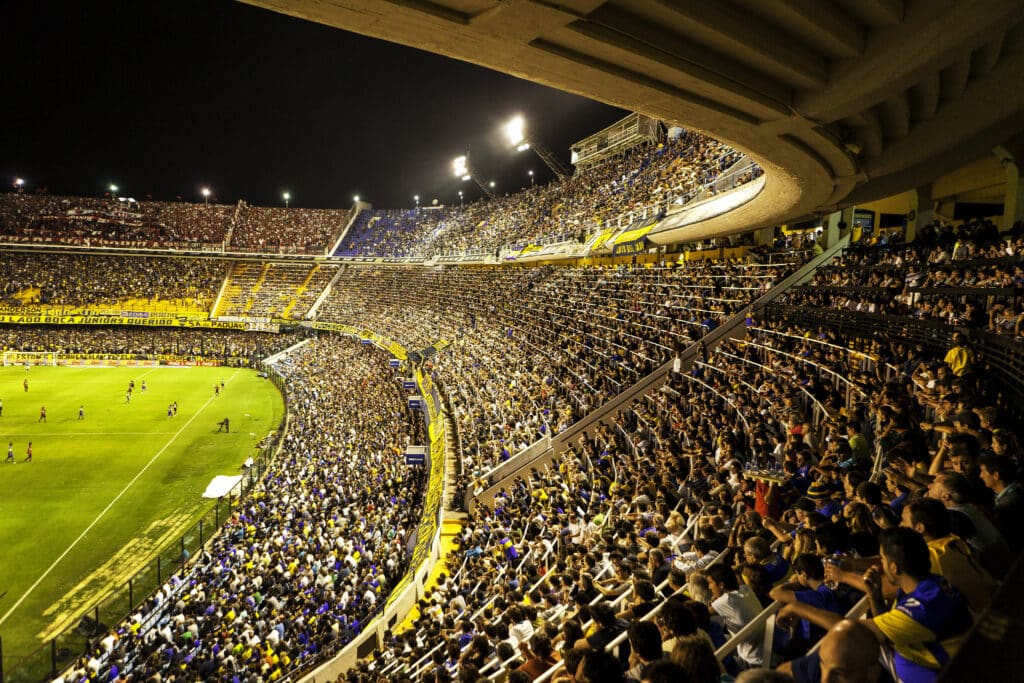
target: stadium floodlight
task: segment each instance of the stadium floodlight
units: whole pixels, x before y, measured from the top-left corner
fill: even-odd
[[[358,203],[360,201],[360,197],[357,193],[357,195],[354,195],[353,200],[354,198],[354,202]]]
[[[457,192],[459,193],[458,194],[460,202],[460,206],[464,205],[463,204],[463,192],[461,190]]]
[[[533,186],[535,180],[534,176],[534,172],[531,168],[531,170],[528,170],[528,175],[530,179],[531,186]]]
[[[528,146],[525,133],[525,121],[522,116],[514,116],[505,126],[505,131],[511,145],[521,152],[524,148],[523,145]]]
[[[285,191],[282,196],[286,206],[286,208],[289,208],[289,205],[291,197],[290,192],[286,191]]]
[[[472,176],[469,169],[468,158],[466,155],[462,155],[455,158],[452,163],[454,175],[464,181],[470,180]]]
[[[110,184],[109,186],[109,190],[110,192],[115,194],[117,193],[119,189],[117,185],[115,184]]]
[[[25,182],[23,178],[17,177],[14,181],[14,186],[20,188],[24,186]]]
[[[548,150],[534,140],[529,139],[525,119],[518,114],[505,124],[504,130],[511,146],[518,152],[533,149],[541,159],[552,171],[558,178],[563,179],[569,175],[568,169]]]
[[[473,180],[488,197],[493,199],[495,195],[491,188],[493,184],[489,187],[480,181],[472,172],[469,162],[468,155],[462,155],[454,159],[452,163],[452,168],[455,176],[459,178],[463,181]]]
[[[413,196],[414,201],[416,206],[418,207],[419,205],[420,197],[418,194]]]
[[[491,180],[488,184],[491,189],[494,189],[496,185],[495,181]]]
[[[204,198],[204,204],[208,205],[208,201],[211,191],[208,187],[204,187],[201,189],[201,193]]]

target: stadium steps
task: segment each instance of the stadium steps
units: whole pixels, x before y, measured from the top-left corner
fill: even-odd
[[[441,558],[435,563],[424,584],[424,595],[429,596],[437,584],[439,575],[444,572],[449,577],[458,570],[461,559],[457,541],[466,523],[467,515],[460,513],[446,512],[443,519],[440,539],[441,543]],[[420,615],[418,605],[409,612],[404,619],[395,626],[393,633],[398,634],[414,626]]]
[[[263,264],[260,274],[250,290],[253,295],[257,294],[261,289],[266,279],[269,272],[273,265],[272,262],[267,262]]]

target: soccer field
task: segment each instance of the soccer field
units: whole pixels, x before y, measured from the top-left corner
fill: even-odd
[[[105,368],[45,367],[0,367],[0,442],[3,459],[12,441],[16,463],[0,463],[0,628],[5,672],[64,628],[77,624],[110,590],[153,561],[154,555],[177,538],[215,503],[200,497],[213,476],[239,474],[244,459],[257,454],[256,443],[279,425],[285,408],[277,387],[251,370],[209,367]],[[220,420],[230,418],[230,433],[217,433]],[[125,401],[129,380],[136,381],[130,402]],[[168,418],[168,404],[178,402],[177,415]],[[29,441],[33,450],[33,462],[24,462]],[[224,388],[217,397],[213,387],[223,381]],[[46,406],[46,423],[40,421],[40,408]],[[109,626],[114,615],[100,615]],[[135,603],[146,596],[135,593]]]

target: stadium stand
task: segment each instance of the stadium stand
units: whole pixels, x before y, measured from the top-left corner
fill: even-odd
[[[283,447],[266,477],[202,555],[129,618],[117,635],[80,660],[67,679],[130,676],[140,679],[185,677],[203,680],[276,680],[288,671],[331,653],[358,632],[407,569],[405,544],[419,520],[425,479],[406,468],[402,454],[406,445],[424,440],[424,423],[404,405],[405,397],[380,353],[352,341],[329,337],[308,344],[280,364],[294,418]]]
[[[143,201],[25,194],[4,192],[0,197],[0,231],[5,241],[32,244],[54,244],[92,246],[186,248],[210,245],[221,247],[237,207],[226,205]]]
[[[321,319],[376,330],[414,350],[449,340],[436,362],[456,415],[465,467],[480,474],[541,438],[557,433],[670,359],[672,355],[741,310],[796,265],[795,261],[770,266],[742,263],[687,263],[659,266],[430,269],[407,267],[349,267],[342,271],[320,313]]]
[[[490,200],[475,202],[463,207],[433,208],[399,211],[376,211],[361,215],[335,254],[341,256],[427,257],[451,254],[491,254],[505,246],[566,240],[584,241],[586,237],[641,209],[654,207],[648,215],[663,215],[674,205],[680,206],[740,160],[741,155],[716,141],[688,131],[675,140],[637,146],[600,164],[591,166],[566,179]],[[761,174],[756,168],[745,178],[749,181]]]
[[[334,243],[347,225],[350,218],[350,210],[294,209],[251,206],[240,201],[228,247],[233,251],[247,251],[262,253],[324,254]]]
[[[0,279],[4,305],[22,307],[27,311],[34,305],[56,305],[69,308],[114,309],[134,311],[168,312],[184,314],[209,313],[222,282],[225,268],[223,261],[164,257],[143,257],[123,258],[112,256],[0,251]]]
[[[470,502],[455,552],[408,619],[358,651],[361,660],[338,681],[550,680],[601,666],[606,680],[641,679],[660,665],[704,681],[764,666],[810,682],[832,652],[830,643],[858,631],[842,618],[872,615],[867,627],[896,654],[884,663],[896,679],[932,680],[986,607],[1024,544],[1018,424],[1024,402],[1024,359],[1019,351],[1024,295],[1021,230],[1002,234],[986,221],[929,225],[909,244],[881,239],[815,258],[804,286],[778,285],[821,250],[773,252],[761,246],[733,260],[606,259],[608,265],[434,267],[370,264],[8,253],[0,261],[6,305],[205,311],[213,316],[303,320],[350,326],[400,343],[444,391],[459,459],[450,503]],[[376,352],[324,332],[280,361],[294,426],[272,472],[210,545],[135,613],[95,644],[62,679],[296,680],[361,636],[408,567],[407,547],[423,500],[423,479],[401,461],[403,446],[425,441],[423,421],[408,409],[396,375]],[[632,211],[667,208],[728,171],[738,156],[714,142],[691,134],[665,145],[638,147],[565,181],[465,207],[361,213],[339,246],[338,255],[395,259],[496,251],[545,239],[583,240]],[[339,239],[351,213],[233,206],[222,234],[205,223],[197,205],[124,207],[106,200],[5,198],[0,217],[13,240],[154,246],[220,235],[229,250],[321,254]],[[252,364],[307,337],[307,333],[0,326],[0,345],[21,350],[207,357]],[[907,595],[956,617],[909,624]],[[551,445],[550,458],[533,461],[514,457],[539,441]],[[908,627],[931,629],[929,648],[907,636]]]
[[[414,620],[342,678],[353,681],[507,679],[517,668],[545,681],[559,668],[609,648],[635,670],[664,658],[691,667],[694,647],[734,674],[744,667],[777,666],[796,673],[817,662],[811,648],[844,614],[861,615],[878,582],[864,571],[880,548],[932,548],[932,566],[965,595],[957,609],[982,611],[1020,541],[1018,500],[1001,494],[1016,482],[1015,466],[1023,454],[1011,426],[1013,370],[1006,381],[977,381],[990,353],[975,355],[958,336],[959,317],[905,318],[930,330],[928,340],[886,335],[848,318],[879,315],[832,305],[844,295],[827,283],[903,292],[909,280],[947,283],[956,268],[958,289],[1007,289],[985,306],[1020,304],[1016,241],[981,244],[964,235],[963,257],[919,267],[921,244],[851,248],[833,264],[819,268],[810,289],[794,288],[767,306],[750,305],[800,263],[686,262],[613,267],[443,268],[349,264],[342,266],[321,309],[321,319],[374,330],[415,348],[445,387],[467,456],[463,489],[482,468],[545,433],[556,434],[674,356],[690,358],[665,379],[592,427],[545,465],[512,473],[494,496],[475,505],[444,577],[422,598]],[[333,618],[266,617],[308,604],[296,597],[304,572],[276,557],[303,549],[303,543],[258,553],[269,587],[250,603],[237,588],[253,577],[231,569],[256,557],[240,515],[213,548],[119,628],[108,652],[100,645],[65,680],[87,671],[156,673],[173,664],[195,672],[286,678],[307,670],[357,635],[391,584],[382,580],[367,599],[361,573],[342,610],[334,600],[355,578],[309,566],[312,596],[333,598],[307,606]],[[316,458],[335,431],[316,398],[333,389],[353,401],[352,383],[368,376],[395,400],[396,381],[370,371],[366,348],[346,352],[328,335],[284,362],[300,427],[285,462],[302,472],[297,453],[314,453],[317,480],[337,473]],[[4,343],[30,348],[137,349],[157,353],[205,345],[209,332],[174,330],[184,341],[174,346],[165,331],[31,328],[8,329]],[[255,276],[282,287],[248,287],[254,298],[274,301],[303,277],[316,279],[310,266],[289,266],[281,277],[267,275],[277,264],[266,263]],[[311,498],[285,497],[272,517],[260,507],[268,491],[239,514],[263,521],[304,518]],[[896,672],[939,666],[897,643]],[[642,644],[640,622],[657,623],[663,656]],[[987,332],[983,310],[972,341],[978,347],[1013,335]],[[257,339],[252,333],[219,332],[219,352],[236,351],[227,340]],[[893,570],[915,586],[934,579],[902,564]],[[336,419],[356,420],[362,409],[352,404]],[[972,558],[979,570],[970,575],[959,558]],[[415,419],[393,433],[423,428]],[[370,413],[389,416],[378,398]],[[210,580],[229,588],[203,591]],[[732,339],[706,334],[722,327]],[[272,351],[250,347],[238,355]]]
[[[228,330],[207,330],[187,328],[148,328],[117,326],[70,326],[13,324],[0,326],[0,349],[30,352],[47,352],[95,355],[125,354],[142,358],[157,358],[161,356],[191,359],[215,359],[230,364],[241,363],[255,367],[265,358],[288,348],[306,337],[305,332],[268,333]]]
[[[247,261],[234,261],[229,273],[218,306],[214,312],[215,316],[240,316],[260,318],[301,319],[309,310],[317,298],[338,271],[335,267],[326,267],[320,264]]]

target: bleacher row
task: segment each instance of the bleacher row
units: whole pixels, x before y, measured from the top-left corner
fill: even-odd
[[[797,256],[772,266],[742,263],[705,264],[698,262],[660,266],[428,269],[409,267],[344,268],[319,312],[322,319],[366,326],[413,349],[424,349],[440,341],[448,344],[431,360],[449,391],[467,470],[481,474],[542,437],[554,435],[668,361],[675,353],[738,312],[795,267]]]
[[[447,389],[470,473],[543,434],[555,432],[599,406],[715,327],[743,320],[735,339],[703,351],[695,361],[566,448],[552,467],[520,472],[470,517],[450,573],[423,602],[415,624],[345,676],[349,680],[505,680],[518,668],[543,681],[574,664],[587,680],[623,680],[621,673],[657,664],[695,680],[709,656],[730,671],[779,664],[798,677],[817,660],[800,659],[831,625],[831,618],[801,610],[800,592],[830,593],[827,612],[837,616],[855,608],[865,590],[864,563],[881,547],[934,545],[931,568],[971,598],[970,607],[979,613],[1023,544],[1024,502],[994,497],[1015,481],[1021,453],[1004,387],[1024,376],[985,376],[987,332],[978,324],[972,340],[951,337],[957,318],[927,320],[935,345],[914,346],[902,338],[881,338],[855,318],[873,313],[848,309],[837,326],[825,299],[803,307],[804,290],[790,290],[782,304],[750,315],[748,305],[788,270],[724,263],[645,268],[431,269],[345,266],[321,310],[321,319],[368,327],[417,349],[447,341],[427,362]],[[231,544],[252,541],[241,518],[212,553],[189,570],[228,581],[226,591],[162,599],[120,626],[114,638],[66,680],[137,670],[217,678],[283,679],[336,650],[368,623],[365,605],[386,593],[386,581],[339,608],[337,589],[352,582],[351,562],[335,553],[306,575],[265,547],[256,558]],[[289,464],[319,481],[382,451],[380,444],[353,444],[350,458],[334,463],[319,438],[340,435],[317,399],[335,383],[375,376],[378,390],[352,389],[374,416],[385,416],[396,384],[371,370],[376,360],[355,360],[323,338],[286,366],[299,433]],[[991,261],[956,259],[971,273],[1008,267],[1011,280],[984,305],[1020,306],[1021,289],[1012,242],[982,248]],[[257,575],[291,579],[334,593],[322,605],[265,590],[250,600],[236,588]],[[897,276],[915,260],[912,245],[851,253],[847,259],[892,260]],[[894,667],[939,668],[908,645]],[[307,520],[302,496],[274,500],[291,519]],[[380,472],[347,485],[349,514],[362,503],[357,493]],[[941,639],[952,655],[970,619]],[[193,592],[204,581],[178,576],[172,584]],[[275,523],[281,518],[251,507],[243,513]],[[329,514],[303,534],[335,528]],[[857,628],[846,625],[828,638],[856,638]],[[776,616],[809,624],[776,629]],[[959,558],[968,558],[981,569],[966,576]],[[950,268],[939,261],[924,268],[927,274]],[[654,620],[659,633],[636,625]],[[902,521],[915,531],[890,531]],[[786,313],[801,308],[800,323]],[[835,277],[823,267],[816,278]],[[367,432],[382,433],[372,419]]]

